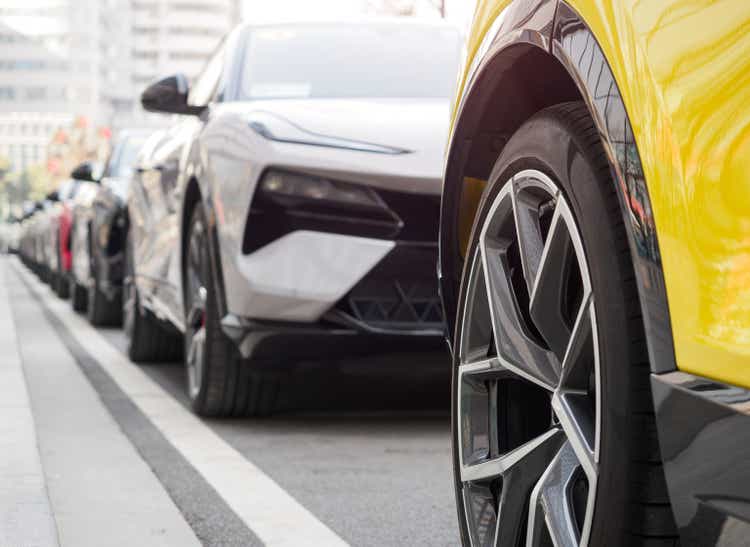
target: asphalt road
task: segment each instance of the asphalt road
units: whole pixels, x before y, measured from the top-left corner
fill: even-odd
[[[25,403],[33,418],[33,433],[27,418],[14,420],[21,425],[13,430],[34,461],[33,446],[37,445],[39,466],[32,475],[42,482],[22,490],[34,501],[0,522],[0,545],[15,537],[29,544],[90,545],[186,545],[190,543],[209,545],[453,545],[458,544],[450,465],[448,364],[446,354],[379,355],[355,361],[300,364],[285,388],[281,412],[267,419],[197,420],[189,412],[183,390],[183,370],[180,363],[135,366],[124,357],[124,336],[118,329],[93,329],[14,259],[3,259],[0,266],[5,293],[0,292],[0,312],[13,318],[16,345],[0,343],[0,363],[7,351],[22,372],[29,398],[13,409],[25,417]],[[28,476],[29,470],[15,471],[19,463],[0,455],[0,474]],[[0,489],[0,508],[19,499],[19,488]],[[37,518],[36,530],[53,530],[45,536],[32,537],[23,523]]]

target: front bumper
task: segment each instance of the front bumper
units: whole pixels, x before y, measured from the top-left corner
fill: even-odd
[[[320,358],[347,357],[390,351],[429,351],[444,348],[444,326],[435,273],[437,249],[435,244],[419,242],[408,243],[316,232],[294,232],[246,257],[252,260],[247,282],[248,289],[241,296],[249,296],[253,315],[233,313],[232,305],[236,306],[235,294],[228,293],[229,312],[222,320],[223,330],[236,344],[243,356],[257,361],[288,362]]]
[[[316,322],[361,279],[394,248],[395,243],[391,241],[328,233],[305,231],[296,231],[285,235],[251,254],[236,257],[235,267],[242,278],[242,283],[231,283],[242,288],[235,291],[228,285],[226,297],[228,310],[238,316],[270,321],[280,321],[310,323]]]

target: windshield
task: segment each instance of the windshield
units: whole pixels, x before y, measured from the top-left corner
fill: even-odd
[[[456,30],[444,27],[380,23],[379,24],[283,26],[264,27],[250,32],[245,51],[241,93],[244,99],[343,98],[450,98],[454,90],[460,51],[460,36]]]

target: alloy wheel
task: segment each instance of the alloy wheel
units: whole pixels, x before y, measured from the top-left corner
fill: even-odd
[[[206,252],[206,233],[202,223],[198,221],[193,223],[187,257],[186,280],[187,309],[186,320],[186,359],[188,390],[191,399],[195,400],[201,391],[206,357],[206,325],[208,264]]]
[[[462,513],[472,545],[527,546],[553,545],[560,547],[587,545],[595,507],[599,460],[600,416],[600,376],[594,299],[584,250],[574,217],[562,193],[548,176],[537,170],[523,170],[504,184],[487,213],[470,264],[458,339],[458,360],[454,449]]]

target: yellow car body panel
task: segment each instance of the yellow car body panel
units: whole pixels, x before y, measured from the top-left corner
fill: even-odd
[[[581,16],[597,39],[614,74],[632,124],[652,204],[663,265],[677,365],[680,370],[750,389],[750,3],[746,0],[568,0],[568,4]],[[467,48],[468,55],[459,87],[459,100],[479,47],[492,24],[511,1],[479,0]]]

